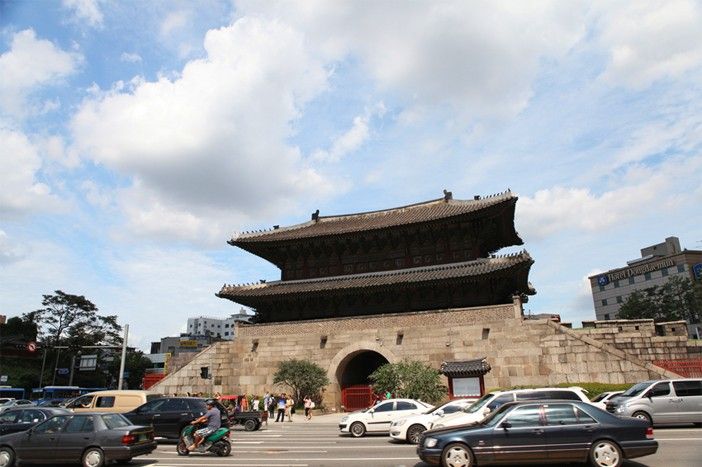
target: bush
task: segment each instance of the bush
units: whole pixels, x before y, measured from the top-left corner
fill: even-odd
[[[447,388],[441,384],[440,373],[425,363],[414,361],[403,361],[395,364],[385,364],[372,373],[369,378],[373,383],[373,390],[377,393],[390,392],[396,397],[420,400],[434,404],[446,398]]]

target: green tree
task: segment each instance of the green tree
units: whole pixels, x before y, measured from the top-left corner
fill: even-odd
[[[296,404],[300,402],[305,395],[309,396],[313,400],[318,404],[321,402],[321,390],[330,383],[325,370],[315,363],[307,360],[293,360],[281,361],[274,376],[274,384],[283,384],[291,388]]]
[[[150,359],[145,356],[142,351],[128,348],[127,350],[125,364],[125,371],[129,374],[127,378],[124,379],[125,384],[124,389],[140,389],[146,369],[154,367]],[[120,362],[120,358],[115,358],[108,366],[108,371],[118,379],[119,375]]]
[[[91,345],[120,345],[122,340],[120,335],[121,327],[117,322],[117,317],[113,315],[103,316],[98,314],[98,308],[89,300],[84,297],[65,293],[58,289],[53,295],[43,295],[42,308],[24,315],[24,318],[29,319],[38,325],[43,343],[50,346],[65,345],[72,347]]]
[[[424,363],[417,361],[409,361],[405,360],[394,364],[389,363],[380,367],[369,376],[373,384],[373,391],[381,393],[390,392],[399,397],[416,399],[435,404],[447,397],[447,388],[442,384],[439,371]]]
[[[702,283],[679,277],[672,277],[666,283],[660,286],[656,286],[640,291],[633,292],[621,306],[618,315],[621,319],[653,319],[658,322],[681,320],[686,320],[691,323],[699,323],[702,316]]]

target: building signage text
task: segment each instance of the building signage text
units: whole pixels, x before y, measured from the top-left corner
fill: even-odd
[[[620,271],[608,274],[609,280],[611,281],[623,279],[668,267],[676,265],[673,259],[667,259],[662,261],[625,269]]]

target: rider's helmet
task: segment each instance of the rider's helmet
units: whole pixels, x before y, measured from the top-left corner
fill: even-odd
[[[206,405],[214,407],[216,405],[214,400],[212,399],[208,399],[205,401]]]

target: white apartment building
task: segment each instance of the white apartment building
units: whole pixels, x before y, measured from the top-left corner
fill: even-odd
[[[246,311],[242,308],[239,313],[230,315],[228,318],[218,318],[202,316],[187,319],[187,334],[193,336],[199,335],[216,337],[226,340],[233,340],[234,336],[234,327],[236,322],[249,322],[252,316],[246,313]]]
[[[664,242],[641,249],[641,257],[627,262],[627,266],[611,270],[589,277],[597,320],[604,320],[617,319],[619,308],[632,292],[662,285],[672,277],[678,276],[695,280],[702,280],[702,251],[696,250],[681,250],[678,237],[669,237]],[[690,329],[692,334],[701,330]]]

